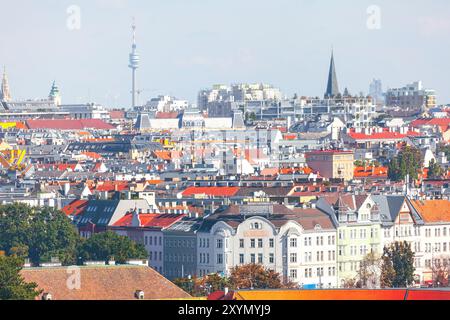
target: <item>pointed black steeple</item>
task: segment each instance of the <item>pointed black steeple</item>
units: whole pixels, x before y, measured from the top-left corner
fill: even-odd
[[[329,71],[327,89],[325,94],[325,98],[332,98],[340,94],[338,84],[335,67],[334,58],[334,54],[332,50],[331,58],[330,67]]]

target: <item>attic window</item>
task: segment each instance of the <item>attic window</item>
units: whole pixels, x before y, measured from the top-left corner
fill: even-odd
[[[370,203],[367,204],[367,209],[371,209],[372,207]]]

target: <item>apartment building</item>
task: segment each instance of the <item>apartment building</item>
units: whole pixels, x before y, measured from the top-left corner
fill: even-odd
[[[381,221],[381,240],[382,248],[396,242],[408,242],[411,246],[411,248],[415,255],[414,267],[416,268],[416,281],[422,278],[422,273],[424,265],[423,256],[424,245],[422,241],[421,233],[422,233],[421,227],[423,223],[422,217],[416,212],[407,197],[400,195],[373,195],[372,198],[379,208]]]
[[[199,222],[195,220],[180,220],[169,227],[163,230],[164,240],[164,276],[170,279],[199,276],[197,268],[198,262],[197,248],[198,246],[197,231],[200,226]]]
[[[330,179],[342,179],[346,181],[352,180],[354,175],[354,151],[328,150],[321,150],[309,152],[305,154],[306,160],[307,165],[314,170],[319,172],[322,177]]]
[[[400,107],[406,109],[425,109],[427,110],[436,107],[436,94],[435,90],[424,89],[421,81],[417,81],[400,88],[396,88],[388,89],[386,95],[386,105],[389,107]]]
[[[362,260],[371,252],[381,256],[382,251],[380,225],[380,213],[373,199],[368,195],[334,195],[320,198],[316,206],[328,214],[337,226],[337,277],[339,286],[341,286],[348,280],[356,277]]]
[[[217,273],[228,276],[232,267],[252,263],[262,264],[268,268],[274,270],[282,275],[284,279],[288,279],[302,286],[323,287],[336,287],[336,231],[334,225],[327,215],[315,208],[292,210],[283,205],[273,204],[250,204],[246,205],[232,205],[223,208],[204,220],[197,234],[198,240],[198,275],[203,276],[210,273]]]
[[[132,240],[145,246],[148,253],[148,260],[149,266],[153,268],[157,271],[162,274],[164,273],[164,237],[163,230],[170,227],[174,224],[183,219],[186,215],[174,214],[148,214],[142,213],[140,214],[136,211],[131,212],[133,213],[128,214],[114,224],[110,229],[120,235],[129,237]]]
[[[419,231],[421,250],[421,262],[420,269],[422,282],[426,284],[432,284],[434,279],[433,270],[442,269],[448,269],[450,265],[450,200],[412,200],[411,204],[413,208],[423,219],[423,223],[420,227]]]

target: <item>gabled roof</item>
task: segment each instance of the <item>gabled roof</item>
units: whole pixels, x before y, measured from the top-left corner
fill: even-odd
[[[369,134],[367,134],[363,132],[359,133],[355,132],[355,129],[351,129],[349,133],[348,132],[348,136],[355,140],[401,140],[407,137],[412,136],[417,136],[421,134],[419,133],[414,131],[410,131],[406,133],[395,132],[391,132],[389,128],[383,128],[383,132],[373,132]]]
[[[139,219],[141,223],[141,227],[149,227],[166,228],[185,217],[185,215],[175,214],[139,214]],[[128,227],[132,226],[133,214],[128,214],[112,225],[115,227]]]
[[[82,212],[85,208],[88,202],[87,200],[75,200],[63,208],[62,207],[62,212],[68,216],[76,216]]]
[[[236,195],[240,188],[238,187],[189,187],[182,192],[182,195],[186,197],[196,195],[202,195],[204,194],[209,196],[222,197],[227,197]]]
[[[432,119],[418,119],[412,122],[411,125],[412,127],[431,126],[436,126],[440,128],[441,132],[443,132],[447,131],[450,125],[450,118],[434,118]]]
[[[62,119],[60,120],[27,120],[26,124],[29,129],[43,129],[66,130],[76,130],[93,129],[108,130],[115,129],[115,127],[99,119],[82,119],[78,120],[70,119]]]
[[[423,201],[419,200],[412,200],[411,203],[416,210],[423,219],[425,223],[450,223],[450,200],[427,200]]]
[[[405,200],[405,196],[395,196],[377,195],[373,195],[372,198],[379,208],[380,213],[382,222],[391,222],[393,223],[396,219]]]
[[[144,299],[173,299],[190,298],[191,296],[178,287],[151,268],[144,266],[128,266],[99,266],[79,267],[80,275],[82,282],[80,289],[74,290],[67,286],[67,282],[68,276],[66,267],[56,268],[38,268],[22,269],[21,274],[27,282],[35,282],[44,293],[51,293],[53,300],[135,300],[136,291],[144,291]]]

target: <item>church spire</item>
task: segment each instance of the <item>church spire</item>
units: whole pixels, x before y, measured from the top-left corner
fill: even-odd
[[[325,95],[325,98],[332,98],[340,94],[339,91],[338,83],[336,73],[334,59],[334,50],[332,49],[330,65],[327,88]]]
[[[0,100],[6,102],[11,101],[11,96],[9,86],[9,84],[6,72],[6,68],[4,67],[3,77],[2,80],[0,94]]]

